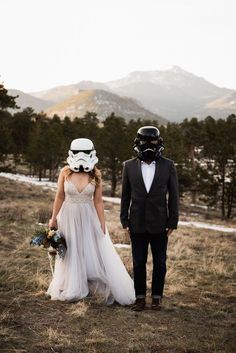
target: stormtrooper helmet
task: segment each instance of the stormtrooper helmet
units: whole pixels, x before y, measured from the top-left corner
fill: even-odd
[[[90,172],[94,167],[98,160],[94,146],[91,140],[86,138],[79,138],[72,141],[68,153],[67,163],[68,163],[70,169],[75,172]]]

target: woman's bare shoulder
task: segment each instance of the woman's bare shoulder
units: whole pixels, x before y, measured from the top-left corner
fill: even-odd
[[[70,170],[69,166],[65,165],[67,166],[62,167],[60,171],[60,174],[66,175],[69,174]]]
[[[69,170],[70,169],[68,165],[65,165],[65,166],[61,168],[60,172],[65,172]]]
[[[62,180],[66,179],[69,173],[69,168],[68,166],[64,166],[63,169],[62,167],[59,173],[59,179],[64,179]]]

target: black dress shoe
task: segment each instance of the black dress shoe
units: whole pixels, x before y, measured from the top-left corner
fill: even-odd
[[[146,302],[145,298],[136,298],[135,302],[132,306],[132,310],[135,311],[141,311],[145,309]]]
[[[162,302],[161,298],[152,298],[151,309],[154,310],[161,310],[161,302]]]

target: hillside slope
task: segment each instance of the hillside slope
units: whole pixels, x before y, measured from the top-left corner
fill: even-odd
[[[166,124],[167,121],[158,115],[151,112],[144,108],[131,98],[125,97],[121,97],[113,93],[102,90],[90,90],[86,91],[81,91],[77,94],[64,101],[57,104],[44,111],[50,116],[56,114],[62,118],[68,116],[72,118],[79,117],[83,117],[87,111],[96,112],[100,119],[104,119],[108,116],[113,112],[118,116],[122,117],[128,120],[133,119],[146,119],[157,120],[161,124]]]

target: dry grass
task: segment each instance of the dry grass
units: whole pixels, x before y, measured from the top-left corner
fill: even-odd
[[[47,254],[42,249],[29,247],[29,240],[35,223],[42,219],[46,219],[53,201],[53,193],[40,188],[17,183],[0,178],[1,213],[0,228],[0,289],[1,293],[0,310],[0,353],[47,353],[51,352],[64,353],[180,353],[212,353],[235,352],[235,344],[233,340],[235,332],[235,261],[234,252],[236,239],[235,234],[231,234],[180,227],[178,231],[169,239],[168,258],[168,268],[162,312],[154,312],[148,309],[140,313],[135,313],[128,308],[115,305],[107,308],[95,298],[88,298],[72,304],[50,301],[45,294],[51,275]],[[105,204],[108,227],[114,242],[124,242],[128,241],[119,225],[119,210],[117,205]],[[132,274],[132,265],[130,249],[123,249],[119,252],[128,270]],[[149,257],[148,276],[150,288],[151,268],[151,257]]]

